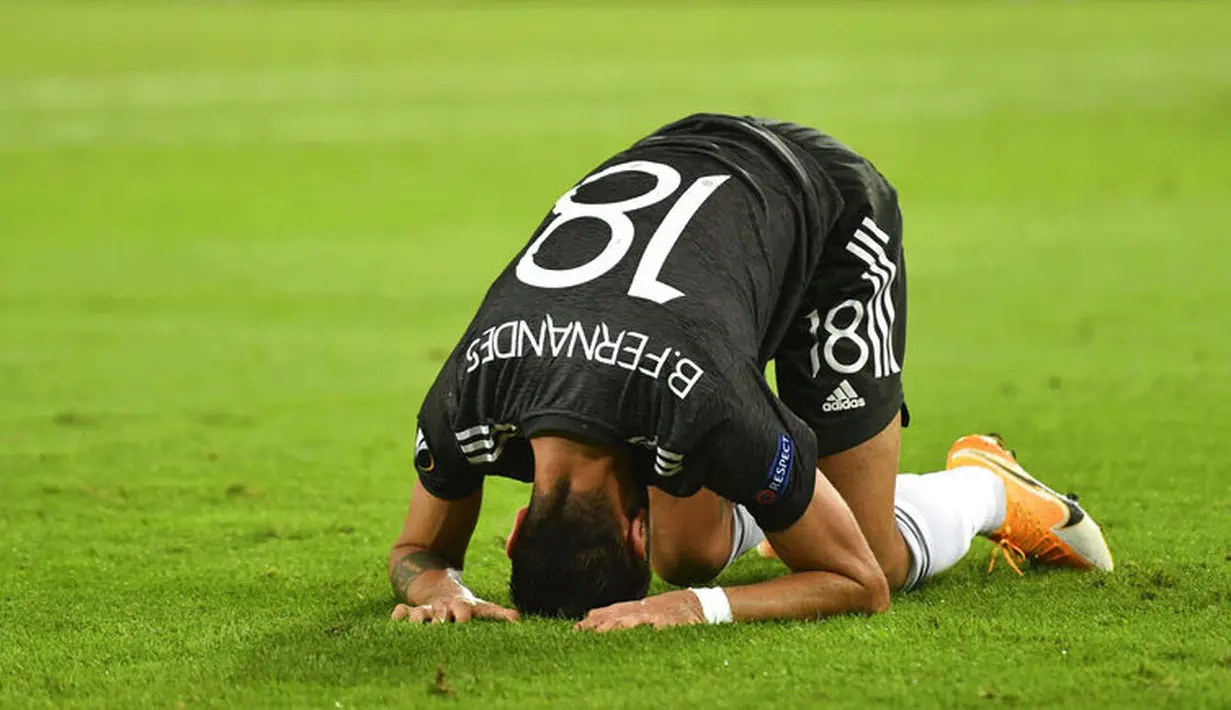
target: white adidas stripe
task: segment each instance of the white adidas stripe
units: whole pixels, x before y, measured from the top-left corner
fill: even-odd
[[[879,378],[884,376],[884,361],[883,352],[885,340],[885,334],[882,321],[884,315],[877,307],[882,293],[886,291],[885,284],[889,277],[877,264],[874,257],[854,242],[847,245],[847,251],[855,255],[868,266],[868,270],[861,274],[861,278],[870,282],[872,286],[873,294],[868,300],[866,308],[868,341],[872,347],[872,359],[874,366],[874,375]],[[862,232],[857,232],[855,237],[870,241]]]
[[[670,477],[678,474],[684,470],[684,455],[679,453],[658,447],[656,437],[634,436],[627,439],[630,444],[638,445],[648,449],[652,449],[655,455],[654,469],[657,474],[664,477]]]
[[[874,296],[867,302],[870,317],[869,328],[869,335],[871,339],[874,331],[880,334],[878,347],[877,340],[873,340],[877,377],[883,377],[890,373],[891,369],[888,364],[892,347],[892,323],[894,319],[891,301],[886,308],[886,302],[891,294],[889,287],[896,275],[896,267],[889,262],[881,246],[860,229],[855,236],[870,252],[859,256],[869,266],[869,273],[875,274],[879,278],[874,284]]]
[[[503,443],[495,449],[495,451],[479,455],[470,456],[466,457],[469,462],[474,464],[491,463],[499,459],[503,452]]]
[[[879,303],[885,310],[887,330],[886,329],[885,367],[887,375],[900,372],[901,368],[893,352],[892,327],[896,317],[892,300],[891,287],[895,280],[897,271],[896,264],[889,259],[882,246],[873,244],[873,252],[888,275],[884,290]],[[875,234],[880,241],[887,245],[890,237],[870,218],[864,218],[861,223]]]
[[[664,449],[660,447],[655,447],[655,470],[658,475],[665,477],[670,477],[678,474],[684,470],[684,455]]]
[[[461,447],[468,460],[474,463],[490,463],[500,458],[507,442],[512,435],[511,433],[504,433],[495,441],[487,440],[480,442],[472,442],[470,450],[465,446]]]
[[[874,374],[877,378],[900,372],[901,368],[893,349],[893,326],[896,316],[892,301],[892,285],[896,278],[897,267],[888,257],[883,247],[890,238],[869,218],[865,218],[862,223],[875,237],[862,229],[857,229],[846,249],[866,264],[869,270],[860,276],[873,286],[873,294],[867,303],[868,319],[868,335],[873,351]]]
[[[478,436],[489,436],[494,432],[512,432],[517,430],[517,426],[510,424],[494,424],[490,425],[478,425],[454,433],[459,443],[469,440]]]
[[[889,235],[879,228],[870,217],[866,217],[861,221],[862,225],[873,233],[882,243],[886,245],[889,243],[890,239]]]
[[[496,448],[496,442],[491,439],[479,439],[460,446],[461,451],[466,454],[470,454],[480,451],[489,451]]]
[[[508,440],[518,432],[518,426],[511,424],[481,424],[454,433],[461,451],[470,463],[475,464],[490,463],[499,459]]]
[[[656,447],[656,456],[668,461],[682,461],[684,457],[680,454]]]
[[[856,398],[859,396],[849,382],[850,381],[844,379],[839,385],[839,389],[849,398]]]

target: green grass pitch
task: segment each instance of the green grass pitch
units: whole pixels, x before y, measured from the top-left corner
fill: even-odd
[[[1231,5],[1219,3],[889,3],[763,6],[511,4],[505,3],[0,3],[0,707],[968,707],[1231,707],[1231,278]],[[905,470],[935,471],[953,437],[987,429],[1004,433],[1031,469],[1061,490],[1076,490],[1103,524],[1119,565],[1112,575],[985,569],[989,546],[978,540],[968,560],[878,617],[579,636],[557,621],[441,628],[392,625],[383,565],[410,491],[413,420],[422,395],[493,277],[572,180],[656,126],[697,109],[752,113],[817,124],[873,159],[902,192],[911,286],[907,390],[915,420],[904,441]],[[501,538],[527,488],[494,483],[468,559],[468,580],[479,595],[507,602]],[[771,562],[744,559],[722,579],[735,584],[776,570]]]

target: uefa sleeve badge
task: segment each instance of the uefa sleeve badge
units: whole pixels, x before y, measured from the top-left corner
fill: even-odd
[[[769,505],[775,503],[788,487],[791,476],[795,445],[791,437],[784,433],[779,435],[777,451],[767,475],[766,486],[756,494],[756,502],[763,505]]]

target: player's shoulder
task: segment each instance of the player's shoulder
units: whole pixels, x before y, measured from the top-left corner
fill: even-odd
[[[822,172],[831,179],[848,200],[855,193],[865,194],[875,192],[893,193],[892,187],[870,159],[830,134],[809,126],[770,118],[751,118],[754,122],[798,146],[816,162]]]
[[[810,445],[803,448],[812,448],[810,428],[781,401],[771,387],[763,369],[751,361],[741,361],[724,372],[720,384],[720,390],[715,393],[709,405],[709,420],[717,425],[712,428],[711,435],[728,439],[727,444],[741,445],[738,440],[746,436],[763,437],[776,442],[779,433],[804,443],[806,439]]]
[[[813,482],[809,474],[815,460],[815,440],[810,429],[775,396],[760,369],[752,362],[729,371],[726,391],[715,400],[709,429],[694,451],[690,463],[703,468],[706,486],[728,499],[746,505],[765,529],[783,529],[798,519],[810,500]]]
[[[754,363],[747,357],[739,357],[728,361],[708,375],[703,386],[698,388],[698,397],[690,409],[696,429],[704,429],[706,435],[714,436],[739,421],[755,416],[761,408],[759,404],[767,396],[773,396],[768,384]]]
[[[816,128],[801,124],[772,118],[748,117],[749,121],[805,149],[814,156],[836,164],[862,165],[870,163],[865,157],[835,137]]]
[[[738,146],[766,157],[785,166],[802,178],[806,170],[789,145],[789,140],[784,140],[785,134],[772,129],[770,125],[754,117],[717,113],[696,113],[666,124],[635,144],[634,148],[670,142],[693,141],[696,147],[708,147],[719,150],[722,146]]]

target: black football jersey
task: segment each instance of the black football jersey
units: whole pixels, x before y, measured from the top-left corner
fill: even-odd
[[[551,433],[629,449],[640,481],[681,497],[705,487],[748,507],[765,529],[783,529],[799,518],[812,497],[817,446],[811,430],[772,393],[762,374],[797,311],[829,230],[842,210],[842,197],[818,166],[766,122],[705,113],[670,124],[602,164],[559,198],[527,244],[494,282],[465,333],[432,386],[420,411],[415,463],[424,486],[437,497],[454,500],[474,492],[488,474],[533,481],[532,436]]]

